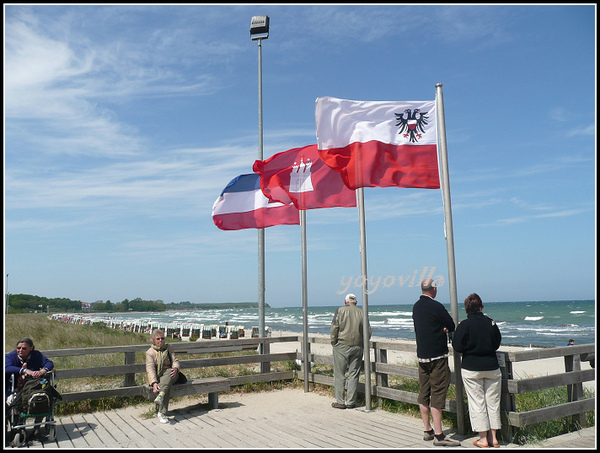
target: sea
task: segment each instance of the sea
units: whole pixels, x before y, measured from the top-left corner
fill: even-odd
[[[566,346],[570,338],[574,339],[576,344],[590,344],[596,342],[596,310],[595,300],[564,300],[555,301],[489,302],[484,304],[484,313],[496,321],[502,335],[502,344],[529,347],[553,347]],[[208,309],[189,311],[173,311],[150,313],[117,313],[109,315],[113,320],[122,321],[145,320],[168,324],[177,323],[189,323],[215,325],[241,325],[249,332],[253,326],[258,326],[258,309]],[[368,305],[369,317],[373,336],[396,339],[415,339],[412,318],[412,305]],[[279,308],[265,307],[265,327],[273,331],[287,331],[301,334],[303,330],[303,307],[285,307]],[[309,306],[307,310],[308,334],[329,334],[330,326],[336,306]],[[459,321],[466,318],[463,305],[459,303]],[[106,315],[88,315],[92,317],[106,318]],[[445,307],[451,313],[449,304]]]

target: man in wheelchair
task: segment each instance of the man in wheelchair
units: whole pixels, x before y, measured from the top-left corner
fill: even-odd
[[[52,372],[54,368],[54,363],[34,348],[33,342],[30,338],[23,338],[17,342],[16,349],[5,356],[5,411],[7,422],[7,428],[14,429],[24,438],[20,441],[25,441],[26,433],[24,428],[29,425],[24,424],[27,417],[35,418],[34,431],[37,436],[43,419],[46,418],[46,427],[53,423],[54,400],[61,397],[54,387],[53,373],[46,377],[47,373]]]

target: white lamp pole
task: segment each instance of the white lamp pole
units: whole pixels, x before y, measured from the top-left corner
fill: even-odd
[[[258,125],[259,129],[258,142],[258,159],[263,161],[263,128],[262,105],[262,40],[268,38],[269,26],[269,16],[253,16],[251,22],[250,35],[252,40],[258,41]],[[260,228],[258,231],[258,305],[259,329],[259,338],[266,337],[265,332],[265,235],[264,228]]]

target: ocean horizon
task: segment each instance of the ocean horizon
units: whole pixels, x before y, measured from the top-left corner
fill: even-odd
[[[574,339],[576,344],[588,344],[596,342],[596,315],[595,300],[555,301],[489,302],[484,304],[484,313],[496,321],[502,334],[502,344],[518,346],[557,347],[567,345],[569,339]],[[258,326],[258,310],[254,308],[228,309],[206,309],[180,311],[97,314],[85,314],[84,316],[99,321],[109,319],[119,322],[146,321],[164,324],[180,324],[184,323],[214,325],[225,325],[243,326],[248,333],[253,326]],[[412,316],[412,303],[403,305],[368,305],[369,317],[373,336],[386,338],[415,340]],[[265,327],[273,331],[287,331],[301,334],[303,330],[303,307],[265,307]],[[329,334],[330,324],[337,306],[309,306],[307,312],[309,334]],[[466,318],[463,305],[459,303],[459,321]],[[450,314],[450,304],[444,304]]]

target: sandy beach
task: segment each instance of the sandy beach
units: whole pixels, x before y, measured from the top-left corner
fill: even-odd
[[[523,362],[518,362],[513,365],[514,377],[518,379],[540,376],[544,376],[564,372],[564,359],[560,357],[548,359],[534,360]],[[417,359],[416,354],[408,351],[390,351],[388,353],[388,363],[409,365],[415,366]],[[290,351],[294,347],[297,351],[301,351],[301,341],[293,343],[275,343],[271,345],[271,353]],[[328,355],[332,354],[330,343],[311,343],[311,352],[317,354]],[[411,340],[392,338],[372,337],[371,340],[389,343],[397,343],[415,345],[415,341]],[[498,350],[508,352],[513,352],[529,350],[529,348],[514,346],[502,346]],[[285,336],[298,336],[298,333],[286,331],[276,331],[272,332],[272,337]],[[584,387],[595,391],[595,381],[589,381],[584,383]],[[591,369],[590,362],[581,362],[581,370]],[[309,333],[309,337],[314,337],[328,339],[327,335]],[[453,359],[449,360],[451,370],[454,368]]]

